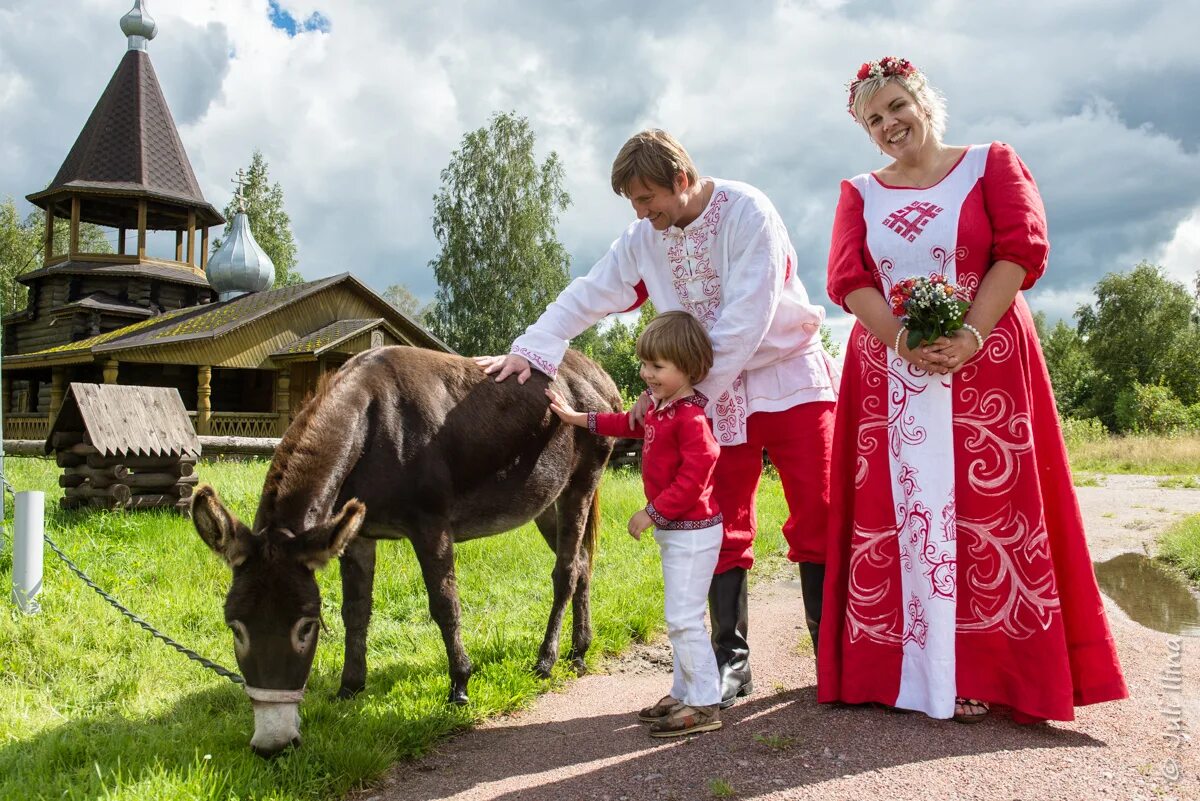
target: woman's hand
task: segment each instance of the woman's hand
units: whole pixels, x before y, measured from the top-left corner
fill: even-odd
[[[926,352],[927,346],[919,346],[915,349],[909,349],[906,342],[906,335],[900,335],[898,355],[913,366],[931,374],[943,374],[947,371],[939,362],[931,361]]]
[[[653,521],[645,509],[641,509],[632,516],[627,525],[628,533],[636,540],[640,540],[643,532],[654,525]]]
[[[931,373],[942,374],[955,374],[979,351],[978,342],[973,334],[965,329],[960,329],[917,349],[928,364],[925,369]]]
[[[550,401],[550,409],[565,423],[581,427],[588,427],[588,417],[587,413],[575,411],[561,394],[554,390],[547,388],[545,392]]]

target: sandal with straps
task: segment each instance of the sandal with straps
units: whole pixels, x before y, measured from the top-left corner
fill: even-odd
[[[682,703],[668,694],[652,705],[645,707],[638,712],[638,719],[643,722],[652,723],[662,720],[674,709]]]
[[[955,712],[952,719],[957,723],[971,724],[978,723],[988,716],[991,708],[987,702],[981,700],[962,698],[955,698]]]
[[[719,705],[700,706],[696,707],[680,704],[666,716],[650,726],[649,733],[651,737],[666,738],[693,734],[716,730],[722,727]]]

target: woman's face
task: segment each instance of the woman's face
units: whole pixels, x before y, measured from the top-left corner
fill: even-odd
[[[918,152],[932,136],[928,116],[906,89],[896,81],[890,81],[867,103],[863,115],[863,121],[874,143],[887,155],[895,159]]]

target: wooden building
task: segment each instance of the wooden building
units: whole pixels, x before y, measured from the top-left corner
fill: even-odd
[[[55,178],[48,187],[27,197],[45,211],[47,232],[43,267],[18,279],[29,288],[27,308],[3,317],[3,429],[5,439],[43,439],[70,382],[176,387],[201,435],[280,436],[302,397],[314,387],[320,374],[337,367],[356,352],[383,345],[404,344],[448,350],[446,345],[347,273],[301,284],[254,292],[229,283],[228,269],[215,278],[208,273],[209,229],[226,221],[202,196],[145,47],[158,29],[137,1],[121,23],[130,46]],[[86,222],[117,230],[116,254],[82,253],[78,227]],[[148,257],[147,238],[152,231],[174,232],[174,259]],[[69,225],[69,244],[66,253],[54,253],[53,230]],[[241,213],[230,230],[253,240]]]

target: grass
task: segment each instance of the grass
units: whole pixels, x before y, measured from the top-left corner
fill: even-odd
[[[1162,535],[1159,542],[1160,547],[1159,556],[1166,561],[1180,568],[1192,582],[1200,584],[1200,515],[1195,515],[1184,519],[1173,526]]]
[[[442,736],[490,716],[517,710],[571,676],[562,663],[548,682],[535,678],[530,670],[550,611],[552,555],[532,526],[463,544],[456,550],[465,645],[475,665],[468,708],[445,705],[448,683],[444,646],[428,614],[425,591],[410,546],[402,542],[380,543],[365,692],[352,702],[334,701],[341,665],[340,581],[336,561],[320,575],[327,632],[322,639],[301,711],[304,746],[270,762],[254,757],[247,746],[253,727],[251,708],[240,688],[182,657],[124,619],[46,550],[41,614],[24,617],[6,602],[0,613],[0,799],[331,799],[369,783],[395,761],[421,754]],[[223,625],[222,607],[229,571],[202,543],[187,520],[168,512],[63,512],[58,509],[57,469],[51,461],[8,458],[5,473],[16,488],[46,491],[47,533],[85,572],[139,615],[202,655],[233,668],[232,639]],[[636,543],[624,533],[626,519],[644,503],[638,475],[614,470],[604,479],[601,547],[593,582],[594,663],[662,630],[661,574],[652,537]],[[243,519],[252,519],[265,471],[264,462],[201,464],[198,472]],[[760,562],[781,564],[786,506],[777,480],[767,476],[759,495]],[[7,597],[12,568],[11,542],[0,547],[0,586]],[[561,646],[569,647],[569,610]]]
[[[1160,488],[1186,489],[1200,489],[1200,476],[1189,475],[1183,476],[1172,476],[1161,478],[1157,483]]]
[[[709,781],[708,786],[713,797],[720,798],[731,798],[735,796],[735,791],[733,787],[727,780],[720,778],[714,778]]]
[[[1157,475],[1200,475],[1200,435],[1166,437],[1140,436],[1110,437],[1094,441],[1074,442],[1068,447],[1072,472],[1109,473]]]

